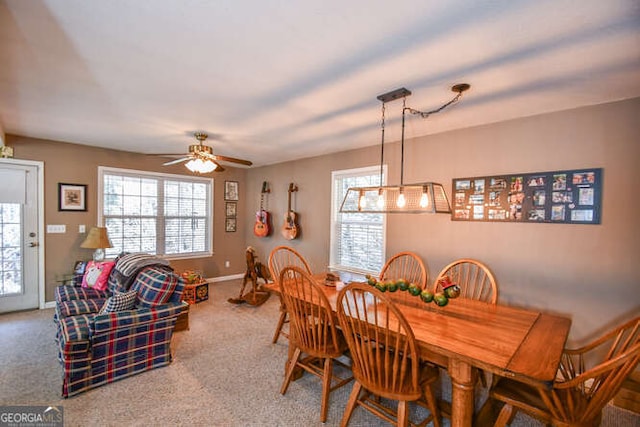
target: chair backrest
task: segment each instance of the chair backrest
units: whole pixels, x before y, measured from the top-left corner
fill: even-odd
[[[292,266],[283,268],[279,280],[279,288],[290,319],[290,338],[294,344],[300,348],[303,352],[316,357],[336,356],[341,353],[338,339],[338,335],[331,308],[327,298],[320,287],[306,271],[298,267]]]
[[[278,246],[271,251],[268,262],[268,267],[273,281],[278,282],[282,271],[285,267],[292,266],[299,267],[311,275],[311,270],[307,262],[304,257],[292,248],[287,246]]]
[[[440,291],[439,280],[448,275],[451,281],[459,286],[461,290],[460,297],[496,304],[498,297],[498,290],[496,281],[494,276],[487,266],[479,261],[471,259],[460,259],[451,263],[442,269],[434,282],[433,291],[436,292]]]
[[[352,369],[354,376],[364,388],[381,397],[398,400],[415,400],[421,395],[418,378],[419,354],[413,333],[407,321],[390,298],[375,288],[364,284],[352,283],[341,290],[338,295],[337,306],[338,319],[352,359]]]
[[[564,422],[569,422],[575,425],[589,424],[600,417],[603,407],[615,396],[624,381],[637,366],[640,359],[640,316],[607,333],[584,347],[577,349],[565,349],[559,370],[559,378],[555,383],[552,391],[548,393],[541,393],[554,419]],[[600,362],[591,368],[586,367],[593,354],[604,355]]]
[[[428,280],[427,270],[421,258],[415,253],[406,251],[394,255],[386,262],[381,271],[379,277],[380,280],[393,280],[404,279],[419,286],[422,290],[426,287]]]

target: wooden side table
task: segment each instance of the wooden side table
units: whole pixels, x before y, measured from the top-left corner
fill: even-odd
[[[174,328],[174,332],[179,331],[185,330],[189,330],[189,314],[190,304],[184,302],[183,305],[182,310],[178,317]]]

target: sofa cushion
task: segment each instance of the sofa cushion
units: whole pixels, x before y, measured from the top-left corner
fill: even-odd
[[[107,287],[107,280],[115,263],[112,261],[101,262],[89,261],[84,274],[81,287],[106,291]]]
[[[99,312],[100,314],[132,310],[135,306],[137,299],[137,293],[135,290],[128,291],[128,292],[116,294],[107,299],[102,307]]]
[[[145,268],[139,272],[131,289],[136,291],[138,296],[139,305],[143,307],[153,307],[157,305],[166,303],[170,298],[178,284],[179,278],[173,271],[157,266],[152,266]]]

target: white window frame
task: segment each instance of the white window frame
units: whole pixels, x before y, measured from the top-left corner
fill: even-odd
[[[105,173],[129,175],[167,180],[190,182],[203,182],[208,184],[209,188],[208,196],[210,202],[207,208],[207,215],[208,233],[206,233],[205,251],[176,254],[164,254],[159,252],[164,252],[164,233],[159,233],[163,229],[164,221],[162,220],[158,221],[158,229],[156,250],[156,254],[170,260],[199,258],[213,256],[213,228],[214,220],[213,216],[214,208],[214,200],[213,196],[214,182],[214,178],[208,178],[175,174],[171,174],[101,166],[98,166],[98,224],[104,224],[104,177]],[[159,195],[158,211],[158,218],[163,218],[162,213],[164,209],[164,196]]]
[[[354,273],[359,275],[372,274],[377,276],[381,271],[372,271],[348,266],[340,265],[336,259],[337,255],[336,242],[337,237],[336,229],[339,216],[344,215],[339,212],[342,200],[338,201],[335,194],[336,188],[336,179],[340,179],[359,176],[380,174],[380,166],[365,167],[343,170],[332,171],[331,176],[331,210],[330,255],[330,263],[329,268],[333,270]],[[382,229],[381,268],[384,264],[386,259],[386,228],[387,214],[378,214],[382,216]],[[382,181],[381,185],[386,185],[387,167],[385,164],[382,171]]]

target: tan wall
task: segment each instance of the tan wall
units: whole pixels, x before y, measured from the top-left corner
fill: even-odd
[[[640,234],[637,215],[640,210],[640,174],[636,171],[640,153],[639,98],[620,102],[543,115],[434,135],[405,142],[405,182],[437,181],[444,184],[450,198],[452,178],[598,167],[604,168],[602,224],[595,225],[491,223],[451,222],[449,215],[388,215],[386,257],[403,250],[415,251],[426,261],[432,278],[450,261],[464,257],[478,258],[488,264],[498,278],[501,303],[530,306],[569,314],[573,319],[571,338],[579,340],[623,317],[640,314]],[[246,220],[252,225],[258,204],[261,181],[270,181],[269,209],[274,215],[275,234],[262,240],[247,232],[247,243],[257,248],[262,260],[266,261],[269,251],[279,244],[289,244],[304,254],[315,271],[326,269],[329,261],[330,194],[331,171],[379,164],[379,146],[251,169],[247,173],[247,201]],[[288,242],[278,233],[286,207],[287,187],[290,181],[297,183],[300,190],[295,196],[294,210],[299,213],[302,232],[300,239]],[[385,150],[390,184],[399,183],[399,143]]]
[[[53,298],[53,291],[56,284],[55,280],[71,271],[75,260],[92,258],[92,250],[79,248],[86,235],[78,233],[78,225],[85,224],[88,228],[97,224],[97,190],[98,166],[103,166],[188,175],[183,165],[164,167],[165,158],[141,155],[128,152],[96,148],[87,146],[8,135],[8,145],[13,146],[15,158],[44,161],[45,199],[45,224],[66,224],[66,234],[48,234],[44,235],[45,247],[45,281],[46,285],[45,300],[50,302]],[[213,174],[214,184],[214,256],[204,258],[172,261],[172,265],[176,270],[191,269],[202,270],[206,277],[215,277],[241,273],[245,271],[245,227],[239,226],[236,233],[226,233],[224,227],[225,208],[223,197],[225,180],[238,180],[241,197],[245,189],[246,170],[237,168],[226,168],[225,172]],[[57,199],[58,195],[58,185],[60,183],[87,184],[87,212],[59,212]],[[244,198],[238,202],[238,213],[240,219],[246,216]],[[230,260],[230,268],[225,268],[224,263]]]

